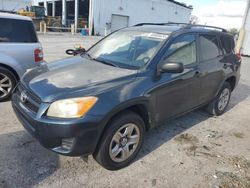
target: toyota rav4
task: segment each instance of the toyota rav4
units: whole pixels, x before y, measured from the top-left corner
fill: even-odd
[[[114,32],[97,43],[87,51],[76,56],[38,67],[25,74],[16,88],[12,97],[12,105],[17,116],[25,128],[45,147],[57,153],[69,156],[86,156],[92,154],[98,163],[110,170],[116,170],[127,166],[137,155],[143,143],[145,132],[169,119],[174,118],[195,109],[206,106],[207,110],[214,115],[218,116],[224,113],[228,105],[231,93],[235,88],[239,80],[241,59],[234,51],[235,44],[233,37],[226,30],[216,27],[173,23],[163,24],[140,24]]]

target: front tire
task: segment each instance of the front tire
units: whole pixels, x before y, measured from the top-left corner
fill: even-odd
[[[209,104],[207,107],[207,111],[213,115],[218,116],[222,115],[226,110],[230,100],[231,96],[231,89],[232,91],[231,85],[227,82],[225,82],[222,87],[219,93],[215,99],[211,102]]]
[[[2,67],[0,67],[0,102],[7,100],[11,95],[12,92],[16,84],[16,79],[13,73],[7,69],[6,69]]]
[[[145,126],[144,122],[140,116],[135,113],[127,111],[119,115],[114,118],[108,126],[107,130],[104,133],[101,140],[100,139],[100,144],[97,150],[93,156],[97,162],[105,168],[109,170],[117,170],[125,167],[129,165],[136,156],[140,150],[144,139]]]

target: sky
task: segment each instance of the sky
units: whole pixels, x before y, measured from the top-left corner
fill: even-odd
[[[179,2],[183,2],[187,4],[188,5],[193,5],[193,10],[192,15],[199,17],[199,24],[204,24],[216,26],[225,28],[229,29],[230,28],[237,28],[237,29],[241,28],[244,15],[248,0],[179,0]]]

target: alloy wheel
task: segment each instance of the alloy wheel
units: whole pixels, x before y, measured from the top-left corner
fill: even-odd
[[[0,98],[3,98],[7,96],[11,92],[12,86],[12,82],[10,78],[6,75],[2,73],[0,73]]]
[[[121,127],[114,135],[111,141],[109,149],[109,153],[111,160],[113,160],[115,162],[121,162],[125,161],[134,153],[138,146],[140,139],[140,132],[138,126],[132,123],[130,123]]]
[[[230,96],[230,92],[228,88],[225,88],[222,92],[219,98],[218,105],[218,109],[221,111],[223,111],[226,107],[229,101]]]

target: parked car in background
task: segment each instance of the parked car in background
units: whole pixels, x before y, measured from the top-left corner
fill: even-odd
[[[43,62],[43,54],[42,47],[38,40],[34,26],[32,20],[28,17],[16,15],[14,14],[0,13],[0,102],[5,100],[9,98],[15,86],[22,76],[27,70],[35,67]]]
[[[213,27],[183,24],[176,24],[142,24],[117,31],[108,36],[100,41],[87,51],[77,56],[49,64],[44,65],[25,74],[12,96],[12,106],[21,123],[45,147],[60,154],[71,156],[93,155],[96,160],[104,167],[110,170],[115,170],[125,167],[134,159],[141,148],[146,131],[163,123],[167,120],[181,115],[195,109],[205,106],[212,115],[220,115],[225,112],[230,100],[231,93],[235,88],[239,80],[241,60],[234,52],[235,45],[233,37],[223,29]]]

